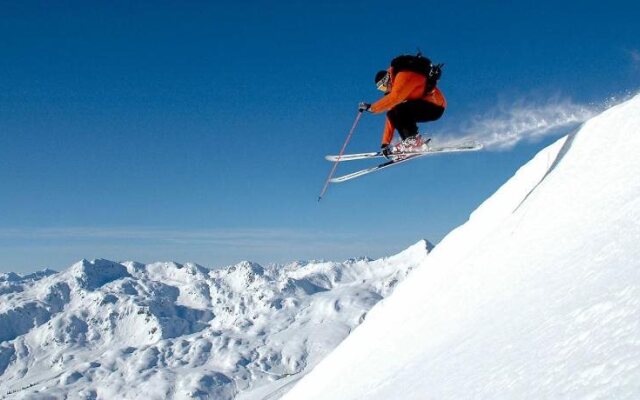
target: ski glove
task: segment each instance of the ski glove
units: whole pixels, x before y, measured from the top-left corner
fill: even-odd
[[[360,113],[366,111],[371,112],[370,108],[371,106],[371,104],[365,102],[361,102],[360,101],[358,109]]]
[[[389,159],[393,149],[392,148],[389,144],[382,144],[381,147],[381,152],[385,157]]]

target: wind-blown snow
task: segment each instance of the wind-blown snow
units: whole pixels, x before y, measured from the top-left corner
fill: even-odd
[[[532,141],[557,132],[561,129],[570,126],[580,124],[601,112],[605,106],[599,106],[579,104],[567,99],[551,98],[545,103],[539,104],[522,102],[500,107],[480,117],[475,118],[457,134],[445,133],[438,133],[439,141],[446,143],[457,143],[467,141],[475,141],[483,144],[485,149],[492,150],[509,150],[522,141]]]
[[[640,393],[640,95],[586,122],[581,129],[543,150],[472,214],[468,222],[449,234],[433,251],[428,261],[397,288],[393,295],[373,308],[367,319],[331,354],[289,392],[283,399],[534,399],[639,399]]]
[[[322,262],[298,262],[283,266],[262,266],[248,262],[217,270],[210,270],[195,264],[157,263],[146,265],[133,262],[118,263],[105,260],[81,261],[60,273],[48,270],[33,275],[0,274],[0,398],[164,399],[168,398],[255,399],[284,393],[290,384],[318,362],[363,321],[369,309],[393,290],[415,266],[423,262],[431,246],[422,241],[396,256],[373,261],[362,259],[342,263]]]

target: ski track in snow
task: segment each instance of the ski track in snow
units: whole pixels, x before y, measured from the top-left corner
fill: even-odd
[[[60,273],[48,270],[33,275],[0,274],[0,398],[55,399],[183,399],[187,398],[236,399],[279,398],[307,369],[312,367],[361,323],[370,308],[394,289],[414,267],[422,263],[431,245],[422,241],[398,255],[378,260],[357,259],[342,263],[324,262],[302,262],[264,267],[248,262],[222,269],[210,270],[195,264],[157,263],[146,265],[133,262],[118,263],[105,260],[82,261]]]
[[[541,151],[471,215],[469,221],[446,236],[429,256],[428,263],[417,269],[390,297],[371,310],[366,321],[282,398],[286,399],[378,400],[403,399],[640,399],[640,177],[640,95],[589,119],[580,129]]]

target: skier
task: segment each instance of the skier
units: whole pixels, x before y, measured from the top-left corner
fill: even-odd
[[[384,93],[384,97],[372,104],[361,102],[359,106],[359,112],[365,112],[380,113],[386,111],[386,120],[381,143],[381,151],[388,158],[392,153],[428,150],[428,140],[419,135],[417,123],[437,120],[443,115],[446,105],[446,101],[442,93],[435,85],[441,74],[441,65],[433,65],[430,60],[419,53],[415,55],[402,55],[393,59],[389,68],[385,71],[379,71],[375,77],[376,88]],[[393,147],[390,144],[396,128],[402,140],[399,144]]]

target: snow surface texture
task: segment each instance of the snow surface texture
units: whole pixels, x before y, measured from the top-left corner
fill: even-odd
[[[0,398],[55,399],[164,399],[168,398],[257,399],[280,395],[309,368],[314,366],[363,321],[368,310],[391,291],[415,267],[423,263],[432,245],[422,241],[398,255],[380,260],[350,260],[344,263],[314,262],[264,267],[247,261],[225,269],[212,270],[193,264],[158,263],[146,265],[132,262],[118,263],[105,260],[82,261],[60,273],[48,270],[34,275],[0,274]]]
[[[468,222],[450,233],[431,253],[427,264],[416,270],[393,294],[370,311],[366,321],[282,398],[289,400],[333,399],[640,399],[640,95],[587,121],[580,129],[543,150],[472,214]]]

